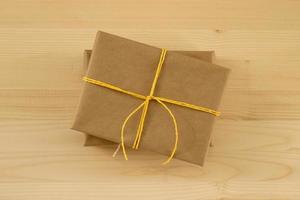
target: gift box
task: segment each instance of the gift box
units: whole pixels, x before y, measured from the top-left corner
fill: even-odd
[[[156,152],[167,156],[165,164],[169,162],[173,157],[203,166],[215,118],[220,114],[217,110],[229,72],[227,68],[204,61],[193,55],[175,51],[169,51],[104,32],[98,32],[95,40],[86,75],[84,79],[85,83],[75,119],[72,128],[92,136],[120,144],[125,158],[127,159],[126,148],[137,149],[141,148]]]
[[[212,63],[214,58],[214,52],[212,51],[174,51],[180,53],[181,53],[185,55],[193,57],[204,61]],[[84,135],[86,135],[84,143],[84,146],[107,145],[108,144],[116,144],[112,142],[92,135],[86,134]],[[86,74],[88,67],[92,51],[93,50],[85,50],[83,53],[83,61],[82,74],[81,72],[82,77]],[[211,145],[212,147],[212,143],[211,141]]]

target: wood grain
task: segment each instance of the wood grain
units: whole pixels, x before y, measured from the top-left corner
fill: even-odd
[[[300,18],[300,1],[292,0],[254,0],[250,1],[232,0],[185,0],[148,1],[126,0],[106,1],[85,0],[65,1],[12,0],[0,2],[0,65],[1,69],[0,90],[0,200],[67,199],[135,199],[238,200],[300,200]],[[130,152],[130,162],[125,162],[120,155],[115,160],[111,156],[116,146],[106,145],[95,147],[83,147],[84,135],[69,129],[77,104],[81,88],[80,75],[83,49],[91,49],[96,31],[100,29],[154,45],[173,49],[196,50],[216,50],[216,63],[229,67],[232,71],[221,107],[223,115],[217,120],[213,135],[214,145],[209,152],[206,165],[202,168],[175,159],[169,166],[158,165],[164,157],[147,151]]]

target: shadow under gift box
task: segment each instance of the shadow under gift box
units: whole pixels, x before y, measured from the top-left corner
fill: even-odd
[[[98,32],[93,49],[93,51],[85,51],[85,59],[84,66],[88,66],[87,77],[106,82],[121,88],[148,96],[160,55],[161,49],[103,32]],[[206,107],[217,110],[229,71],[229,69],[212,64],[212,52],[182,51],[168,51],[158,82],[154,95]],[[86,145],[92,145],[109,142],[120,143],[120,132],[123,121],[132,110],[143,101],[128,95],[92,84],[86,83],[84,87],[74,124],[73,129],[87,133]],[[215,115],[167,103],[167,105],[175,115],[178,125],[179,135],[178,148],[175,155],[176,158],[201,165],[203,165],[211,134]],[[170,154],[174,144],[174,129],[171,118],[165,110],[155,101],[150,101],[149,109],[146,118],[140,147],[166,155]],[[140,112],[131,118],[126,127],[125,134],[125,146],[132,146],[140,117]]]

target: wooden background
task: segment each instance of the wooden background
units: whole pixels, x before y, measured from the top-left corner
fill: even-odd
[[[166,0],[162,1],[120,0],[0,0],[0,7],[0,196],[0,200],[45,200],[60,199],[65,200],[124,199],[245,200],[275,200],[300,199],[300,0],[226,0]],[[199,50],[215,50],[217,62],[232,69],[231,75],[221,108],[224,114],[217,122],[214,132],[214,146],[210,151],[204,168],[176,160],[166,167],[159,164],[164,157],[148,152],[130,153],[131,160],[126,163],[120,155],[112,159],[113,146],[83,147],[83,135],[69,129],[80,92],[81,83],[80,78],[83,50],[91,48],[97,30],[102,30],[170,49]]]

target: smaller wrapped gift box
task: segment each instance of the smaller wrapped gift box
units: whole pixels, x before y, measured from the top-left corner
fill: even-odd
[[[139,137],[140,147],[169,156],[174,148],[174,143],[177,143],[176,151],[173,157],[190,162],[203,165],[209,142],[215,115],[188,107],[177,105],[176,102],[183,102],[213,111],[217,110],[223,91],[229,70],[223,67],[206,62],[211,60],[204,56],[200,60],[198,52],[184,52],[168,51],[165,55],[152,97],[148,99],[148,105],[143,125],[142,132]],[[92,136],[117,143],[124,142],[124,146],[130,147],[137,139],[136,131],[140,126],[144,110],[141,109],[134,113],[123,128],[124,121],[142,102],[146,101],[153,86],[153,77],[156,77],[158,63],[160,62],[162,55],[162,49],[103,32],[98,32],[90,59],[85,84],[73,126],[73,129],[80,131]],[[176,119],[177,131],[177,139],[174,135],[174,121],[170,115],[155,98],[171,100],[176,103],[165,101],[164,104]],[[128,91],[146,98],[137,98],[121,91]],[[101,85],[103,83],[123,89],[120,91]],[[123,141],[120,135],[121,128],[123,132]]]
[[[214,52],[212,51],[177,51],[175,52],[181,53],[185,55],[193,57],[207,62],[212,63],[214,58]],[[112,142],[92,135],[86,134],[86,136],[84,144],[86,146],[90,146],[112,144],[116,144]],[[83,53],[83,59],[82,76],[84,76],[86,74],[88,67],[90,59],[92,52],[92,50],[85,50]],[[211,144],[212,146],[212,141]]]

